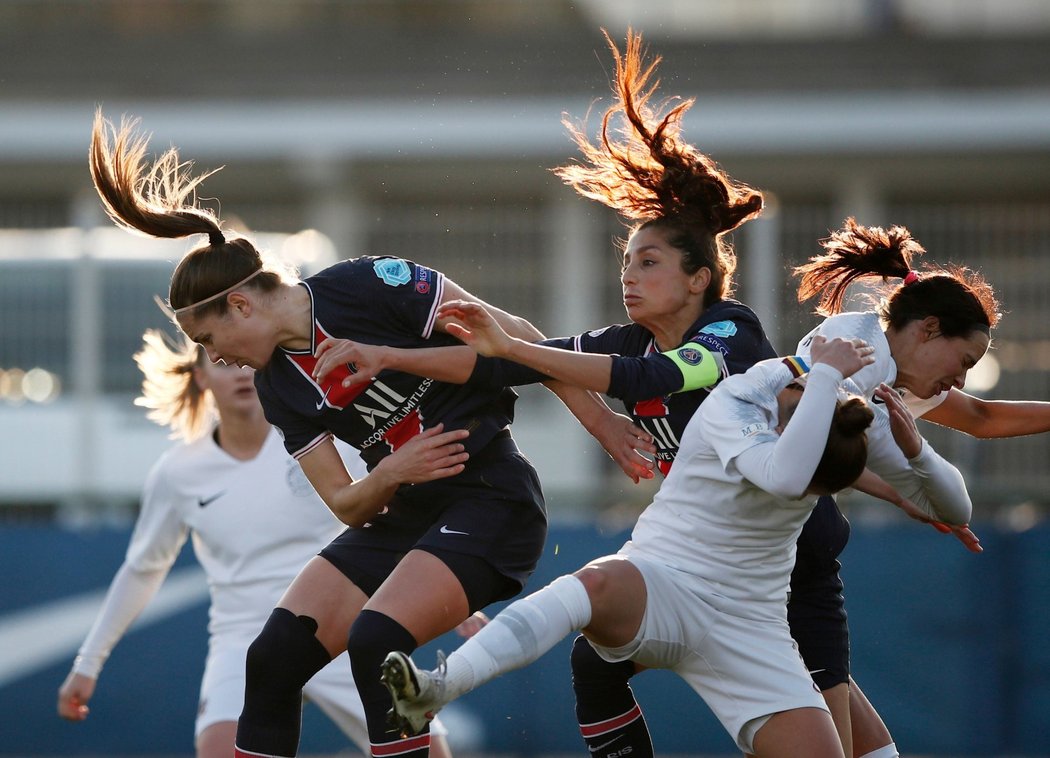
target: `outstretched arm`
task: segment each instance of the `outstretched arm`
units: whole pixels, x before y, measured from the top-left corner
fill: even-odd
[[[979,553],[984,551],[977,536],[967,525],[949,525],[934,519],[888,484],[880,477],[869,469],[865,469],[862,475],[853,486],[856,490],[890,503],[901,509],[910,518],[928,524],[943,534],[953,534],[970,552]]]
[[[942,403],[921,416],[925,420],[960,431],[978,438],[1003,438],[1036,434],[1050,431],[1050,402],[1026,401],[985,400],[953,388]]]

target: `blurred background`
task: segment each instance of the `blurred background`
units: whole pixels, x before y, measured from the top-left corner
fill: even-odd
[[[140,118],[157,151],[174,144],[201,169],[224,167],[199,193],[228,221],[307,273],[345,256],[392,253],[438,268],[475,294],[560,337],[625,320],[619,286],[618,220],[561,185],[549,170],[576,157],[561,121],[564,114],[596,126],[609,97],[611,62],[600,29],[622,43],[628,25],[638,30],[661,63],[662,94],[697,98],[685,121],[686,136],[739,179],[768,192],[769,210],[737,234],[738,297],[753,306],[783,353],[817,322],[811,304],[797,304],[789,271],[850,214],[866,225],[905,224],[928,251],[926,261],[977,267],[996,286],[1006,316],[966,390],[993,398],[1050,400],[1050,3],[1044,0],[227,0],[1,0],[0,5],[0,570],[0,755],[188,755],[203,651],[206,595],[188,558],[154,609],[113,653],[88,723],[70,726],[54,717],[54,695],[124,550],[146,471],[171,441],[132,404],[141,378],[131,358],[146,327],[170,328],[154,302],[189,243],[160,243],[117,231],[103,215],[87,174],[86,153],[94,112]],[[980,442],[924,424],[922,432],[967,475],[986,552],[980,557],[860,496],[844,497],[855,533],[845,557],[855,673],[907,755],[1050,755],[1050,656],[1043,641],[1050,614],[1050,531],[1046,524],[1050,436]],[[619,545],[653,487],[631,485],[553,397],[540,388],[524,388],[514,434],[542,473],[554,529],[533,587]],[[529,755],[578,752],[564,649],[557,649],[535,668],[506,677],[460,705],[461,753]],[[733,754],[732,746],[702,703],[672,676],[650,671],[638,683],[659,750],[672,754]],[[303,751],[354,753],[309,716]]]

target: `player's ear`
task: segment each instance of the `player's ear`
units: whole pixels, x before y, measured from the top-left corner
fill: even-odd
[[[227,303],[231,311],[238,315],[247,316],[251,314],[252,306],[252,301],[240,292],[232,292],[227,297]]]

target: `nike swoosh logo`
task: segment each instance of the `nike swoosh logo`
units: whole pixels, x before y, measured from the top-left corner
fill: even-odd
[[[321,399],[316,406],[317,410],[321,410],[325,406],[327,398],[331,389],[331,384],[325,391]]]
[[[443,534],[468,535],[470,534],[464,531],[460,531],[454,530],[449,529],[447,525],[442,525],[439,531]]]
[[[225,491],[221,491],[207,498],[202,497],[198,499],[198,503],[201,508],[205,507],[221,497],[225,494]]]
[[[621,734],[606,742],[600,745],[594,747],[588,746],[588,752],[595,753],[608,747],[619,740],[619,739],[625,735]]]

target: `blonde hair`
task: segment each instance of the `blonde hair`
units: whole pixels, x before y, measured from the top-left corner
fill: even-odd
[[[203,349],[183,336],[177,343],[160,330],[150,329],[143,334],[143,347],[133,357],[143,374],[142,395],[135,400],[135,405],[149,409],[146,418],[171,429],[171,438],[191,442],[205,435],[218,418],[212,394],[200,388],[194,378],[194,369],[206,360]]]

